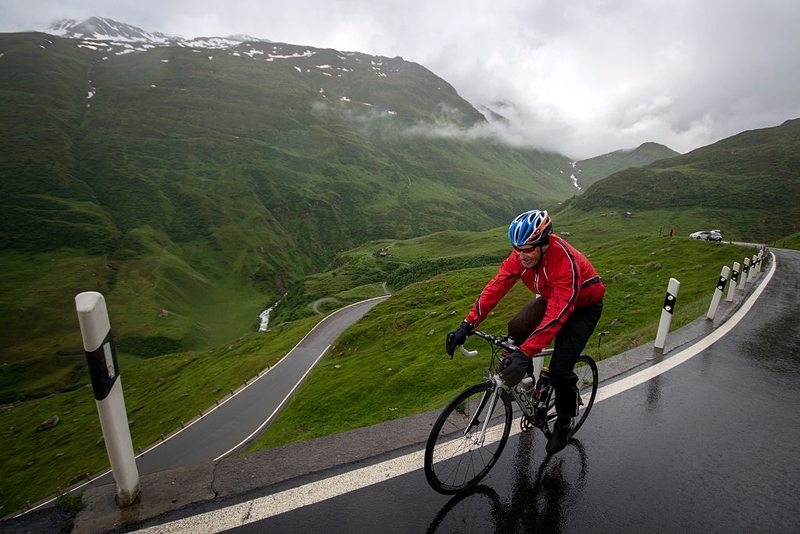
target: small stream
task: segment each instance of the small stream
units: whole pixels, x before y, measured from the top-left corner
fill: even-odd
[[[283,296],[270,307],[261,312],[259,315],[260,320],[261,320],[258,332],[262,332],[267,330],[269,322],[269,317],[270,313],[280,302],[286,295],[285,293]]]

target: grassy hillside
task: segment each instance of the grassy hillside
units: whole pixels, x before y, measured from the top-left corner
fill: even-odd
[[[183,350],[203,350],[256,329],[258,313],[288,293],[274,315],[279,322],[312,315],[311,305],[339,273],[337,254],[373,240],[405,240],[438,232],[491,230],[532,205],[553,210],[566,200],[565,212],[598,220],[602,212],[635,210],[635,216],[649,218],[654,228],[675,227],[680,236],[701,228],[721,228],[726,238],[766,240],[794,232],[796,185],[789,174],[796,165],[796,133],[788,123],[774,132],[747,132],[748,137],[603,179],[572,203],[571,164],[565,156],[533,150],[521,150],[471,136],[471,127],[485,120],[444,81],[417,64],[401,60],[274,43],[251,43],[225,51],[162,46],[137,52],[84,46],[80,42],[39,34],[0,34],[0,253],[3,264],[0,319],[11,327],[0,332],[0,361],[7,364],[0,399],[6,403],[85,385],[73,300],[78,291],[99,290],[107,297],[121,353],[130,358],[146,358]],[[404,267],[388,256],[378,270],[350,263],[347,283],[397,285],[452,269],[491,263],[494,252],[479,257]],[[628,166],[656,156],[649,143],[632,152],[610,158]],[[32,384],[28,373],[35,368],[51,370]],[[608,219],[595,228],[601,233],[622,223]],[[328,299],[316,309],[329,310],[338,303]],[[737,200],[717,201],[721,191]],[[753,183],[771,185],[751,192]]]
[[[771,242],[798,231],[800,216],[800,182],[797,178],[800,174],[800,119],[795,119],[773,128],[745,132],[683,155],[655,162],[643,168],[634,168],[619,172],[597,183],[580,196],[567,203],[567,207],[586,212],[639,212],[656,210],[671,211],[679,221],[694,221],[696,229],[720,228],[725,238],[759,242]]]
[[[290,299],[302,296],[302,277],[325,269],[338,253],[375,238],[405,239],[447,229],[495,227],[535,201],[552,207],[576,192],[565,176],[567,157],[533,150],[520,150],[468,135],[469,128],[485,119],[444,81],[419,65],[402,60],[273,43],[246,44],[236,49],[214,51],[164,46],[140,51],[90,48],[76,41],[40,34],[5,34],[0,37],[0,256],[3,264],[0,319],[10,327],[0,331],[0,361],[12,366],[0,395],[3,403],[84,385],[73,300],[78,291],[99,290],[105,294],[122,355],[141,359],[187,349],[202,350],[255,330],[258,313],[289,291]],[[31,386],[27,373],[36,368],[52,370]]]
[[[796,250],[800,250],[800,233],[796,233],[783,239],[776,240],[775,245],[782,248],[787,248]]]
[[[120,374],[134,449],[144,448],[180,428],[197,416],[199,410],[205,410],[281,359],[319,320],[315,318],[272,329],[268,332],[252,333],[208,350],[182,352],[139,361],[123,357],[120,362]],[[91,387],[82,388],[0,408],[0,423],[3,429],[3,446],[0,450],[0,465],[4,474],[0,486],[0,516],[4,516],[24,507],[26,501],[34,502],[74,483],[85,480],[86,473],[96,474],[108,466],[108,455],[100,438],[102,433]],[[38,424],[56,415],[60,418],[59,425],[45,431],[36,431]]]
[[[337,300],[332,306],[382,293],[381,283],[360,283],[356,273],[366,269],[390,275],[406,267],[407,276],[398,277],[393,297],[374,308],[336,342],[256,448],[269,447],[401,417],[442,405],[459,388],[478,379],[486,363],[482,358],[449,360],[443,350],[443,336],[461,321],[482,285],[495,273],[498,259],[508,252],[503,227],[483,232],[445,232],[415,239],[373,242],[341,255],[331,273],[311,276],[305,281],[309,292]],[[601,359],[653,339],[668,278],[676,277],[682,282],[674,328],[705,313],[722,264],[740,261],[753,250],[731,245],[639,235],[584,248],[598,269],[609,282],[604,314],[597,331],[609,331],[598,348],[593,343],[588,352]],[[121,367],[134,447],[146,447],[211,405],[286,353],[320,319],[318,315],[273,327],[267,332],[249,334],[209,350],[181,352],[142,360],[123,356]],[[0,483],[0,510],[7,513],[82,478],[87,472],[94,473],[108,465],[105,450],[96,443],[101,433],[90,389],[83,388],[1,408],[0,415],[6,446],[0,454],[0,464],[8,475]],[[519,286],[503,301],[483,327],[501,331],[507,319],[531,294]],[[565,223],[579,242],[592,233],[593,223]],[[36,425],[55,415],[62,419],[58,426],[45,432],[35,432]],[[336,411],[319,410],[319,405],[337,406]],[[385,267],[388,259],[401,267]]]
[[[251,450],[258,450],[402,417],[443,406],[460,389],[480,379],[487,364],[486,358],[469,359],[458,356],[452,361],[444,353],[444,335],[457,326],[469,309],[481,287],[496,271],[496,263],[439,274],[405,286],[346,332],[317,366],[278,419]],[[669,277],[677,278],[681,283],[677,309],[672,326],[676,328],[693,320],[707,311],[721,267],[751,256],[754,249],[734,245],[702,242],[681,238],[634,235],[624,239],[586,247],[585,251],[608,283],[604,313],[596,331],[609,333],[602,340],[592,341],[586,351],[597,358],[602,359],[654,340]],[[481,329],[504,333],[506,320],[531,296],[520,284],[494,311]],[[488,233],[455,240],[450,236],[442,236],[441,245],[458,243],[479,249],[491,237]],[[420,262],[419,249],[395,246],[395,259],[413,264]],[[453,247],[435,258],[439,261],[458,256]],[[502,230],[494,234],[493,243],[503,243]],[[489,353],[479,340],[467,344]],[[589,226],[582,226],[575,233],[590,232]],[[319,410],[319,406],[337,406],[336,410]]]
[[[620,171],[633,167],[642,167],[659,160],[673,157],[680,154],[658,143],[647,142],[632,150],[620,150],[585,160],[576,162],[573,173],[581,187],[585,190],[598,181]]]

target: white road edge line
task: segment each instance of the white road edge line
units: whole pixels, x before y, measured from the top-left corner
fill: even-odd
[[[290,357],[295,350],[321,325],[337,313],[350,307],[355,306],[364,302],[368,302],[385,297],[375,297],[367,300],[357,302],[346,306],[326,316],[316,324],[312,328],[301,340],[276,363],[257,374],[255,378],[248,380],[246,384],[218,403],[203,411],[203,416],[194,419],[162,440],[157,442],[134,457],[138,458],[144,455],[175,437],[244,391],[260,380],[279,365]],[[263,427],[275,414],[274,411],[262,424],[259,429]],[[236,448],[234,448],[214,459],[216,461],[222,458]],[[307,371],[294,387],[292,393],[308,373]],[[329,344],[319,357],[321,358],[330,346]],[[241,443],[243,443],[251,438],[252,434]],[[104,474],[110,472],[110,468],[104,472]],[[319,358],[315,361],[314,366],[319,360]],[[285,398],[281,405],[285,402]]]
[[[777,262],[775,256],[771,252],[773,261],[770,270],[759,286],[733,316],[710,334],[697,342],[676,354],[635,374],[602,387],[598,391],[595,403],[611,397],[621,392],[641,384],[685,362],[710,346],[729,332],[745,317],[762,293],[774,274]]]
[[[278,515],[305,506],[311,505],[418,470],[424,461],[424,450],[418,450],[406,455],[315,482],[231,506],[135,531],[144,534],[179,533],[213,534]],[[771,269],[758,287],[734,315],[716,330],[696,343],[665,360],[625,378],[599,388],[595,402],[600,402],[641,384],[685,362],[723,337],[743,319],[760,296],[775,272],[776,260],[773,253]]]
[[[218,461],[232,453],[245,444],[260,432],[284,406],[294,393],[297,388],[303,383],[306,377],[316,365],[319,361],[327,352],[331,345],[328,345],[320,354],[313,364],[306,371],[298,381],[281,401],[279,404],[262,424],[257,427],[252,433],[239,443],[213,460],[214,462]]]
[[[162,440],[150,445],[147,449],[135,454],[135,458],[139,458],[175,437],[196,423],[251,386],[289,357],[314,330],[338,312],[365,302],[370,302],[374,300],[388,298],[384,296],[380,296],[353,303],[331,313],[318,322],[287,354],[272,366],[257,374],[255,378],[248,381],[245,385],[214,405],[203,411],[203,415],[194,419],[169,435]],[[67,495],[77,491],[91,484],[96,480],[112,472],[110,466],[90,479],[66,490]],[[212,460],[217,461],[230,453],[249,439],[265,425],[280,409],[280,405],[261,425],[258,429],[235,447]],[[14,516],[19,517],[57,501],[58,497],[54,496]],[[329,344],[320,357],[330,348]],[[305,373],[298,384],[303,380],[308,373]],[[287,401],[283,399],[281,406]],[[316,359],[314,366],[320,360]],[[296,389],[297,384],[289,395]]]

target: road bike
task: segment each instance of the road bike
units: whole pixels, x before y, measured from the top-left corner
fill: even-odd
[[[462,391],[442,411],[432,428],[425,448],[424,471],[428,482],[433,489],[442,494],[457,494],[473,487],[488,474],[499,458],[507,442],[514,416],[513,401],[519,406],[521,432],[528,432],[538,427],[549,440],[552,433],[552,425],[556,420],[555,393],[549,381],[549,370],[541,366],[544,356],[552,355],[552,350],[543,351],[534,358],[533,371],[525,376],[521,382],[512,388],[506,386],[495,370],[503,355],[519,350],[508,336],[497,336],[475,330],[472,334],[489,342],[492,350],[487,376],[483,381]],[[595,361],[589,355],[580,355],[574,369],[578,377],[578,406],[572,422],[571,438],[582,426],[589,414],[594,402],[598,386],[598,370]],[[462,345],[461,352],[468,356],[477,356],[477,351],[467,351]]]

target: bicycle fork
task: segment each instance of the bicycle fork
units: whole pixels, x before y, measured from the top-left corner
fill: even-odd
[[[493,388],[485,392],[477,408],[474,412],[464,432],[464,436],[471,440],[473,444],[479,447],[483,446],[487,430],[498,399],[502,392],[502,383],[499,378],[494,377],[491,379],[494,384]],[[479,417],[480,413],[485,413],[484,421],[481,426],[480,432],[475,438],[471,433],[472,428],[480,424]],[[487,402],[489,403],[488,409],[484,412]]]

